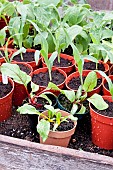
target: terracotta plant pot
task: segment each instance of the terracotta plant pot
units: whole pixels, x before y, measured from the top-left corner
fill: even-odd
[[[14,106],[18,106],[22,105],[23,101],[27,96],[27,93],[25,88],[23,84],[20,84],[16,82],[14,82],[14,87],[13,100],[13,104]],[[14,62],[11,64],[21,64],[28,67],[30,70],[30,74],[28,75],[32,76],[33,69],[32,68],[29,64],[20,62]]]
[[[4,63],[5,61],[5,56],[0,58],[0,63]],[[8,50],[8,54],[9,52],[8,57],[10,58],[12,54],[12,52],[9,48]],[[0,51],[5,51],[5,46],[3,49],[1,46]]]
[[[97,146],[101,148],[109,150],[113,149],[113,117],[110,117],[102,115],[96,112],[91,106],[91,103],[90,106],[90,113],[91,117],[92,131],[92,142]],[[110,102],[113,102],[113,101],[111,96],[103,96],[103,100],[104,99]]]
[[[76,72],[75,72],[71,74],[67,77],[65,82],[67,89],[72,90],[74,90],[75,92],[78,90],[71,89],[68,85],[69,82],[74,78],[80,77],[80,75],[78,71]],[[102,88],[102,83],[97,87],[92,90],[92,91],[87,93],[89,98],[91,96],[95,93],[100,93],[100,92]],[[91,73],[91,70],[83,70],[82,75],[84,77],[86,77],[87,76],[90,71]],[[96,71],[97,77],[98,78],[102,78],[102,76],[98,73]]]
[[[43,67],[43,68],[38,69],[34,71],[32,76],[33,78],[33,75],[36,75],[40,73],[45,73],[49,70],[48,69],[47,67]],[[62,70],[58,68],[54,67],[53,66],[52,71],[56,70],[62,74],[65,78],[66,80],[67,76],[66,73]],[[46,89],[46,86],[44,86],[40,85],[37,83],[39,86],[39,90],[35,93],[38,94],[42,91]],[[63,81],[62,82],[62,83],[57,85],[60,89],[64,89],[63,88],[65,84],[65,80]],[[54,93],[56,94],[54,95],[58,95],[59,93],[59,92],[51,90],[50,91]]]
[[[12,97],[14,89],[14,81],[13,83],[12,79],[8,78],[8,82],[10,82],[12,86],[12,90],[5,96],[6,97],[0,98],[0,111],[1,109],[0,116],[0,122],[6,120],[11,116],[12,110]],[[2,77],[0,74],[0,82],[2,82]]]
[[[61,69],[68,75],[75,69],[75,61],[73,57],[73,56],[68,55],[66,54],[60,53],[60,58],[62,58],[68,60],[72,63],[72,65],[65,67],[57,66],[53,65],[53,66]],[[44,61],[44,59],[42,56],[42,63],[43,67],[47,67],[47,66]],[[48,56],[50,59],[51,54],[49,54]]]
[[[105,70],[104,73],[106,73],[108,76],[109,72],[109,65],[108,64],[103,62],[104,61],[99,60],[99,63],[103,65]],[[92,62],[90,60],[86,60],[86,58],[84,62]],[[78,68],[76,64],[75,66],[77,71],[78,71]],[[90,70],[91,69],[86,69],[92,71],[92,69]]]
[[[78,121],[74,122],[75,127],[74,125],[73,129],[66,131],[50,131],[47,139],[45,142],[43,142],[41,136],[40,139],[40,143],[44,144],[53,145],[65,147],[67,147],[71,138],[71,137],[74,133],[76,128],[77,122]],[[63,117],[64,116],[68,116],[69,114],[70,113],[61,110],[60,111]],[[48,111],[47,110],[42,113],[46,115],[47,115]],[[42,117],[39,117],[39,121],[41,118]]]
[[[33,69],[34,70],[38,69],[40,66],[41,62],[41,58],[40,58],[37,65],[36,64],[35,60],[31,61],[25,61],[20,59],[18,62],[23,62],[28,64],[31,65],[31,66]],[[35,53],[36,50],[34,49],[26,49],[26,52],[31,53]],[[13,50],[13,52],[17,51],[18,50]],[[15,59],[16,55],[13,60],[16,61]]]
[[[107,81],[104,77],[102,85],[103,87],[103,95],[111,96],[109,89],[106,88],[105,85],[107,82]],[[109,77],[113,82],[113,75],[110,75]]]

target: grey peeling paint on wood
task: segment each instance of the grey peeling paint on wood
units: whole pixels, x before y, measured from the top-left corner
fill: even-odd
[[[100,162],[93,162],[83,159],[81,159],[77,157],[76,158],[72,156],[54,153],[49,152],[47,151],[39,150],[34,148],[24,147],[12,144],[4,143],[5,142],[0,142],[0,170],[85,170],[98,170],[96,169],[103,170],[111,170],[113,167],[113,166],[99,163]]]
[[[113,10],[113,0],[87,0],[87,1],[91,6],[93,9],[98,10]]]

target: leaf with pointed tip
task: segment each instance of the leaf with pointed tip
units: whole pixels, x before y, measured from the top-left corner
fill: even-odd
[[[97,76],[95,71],[92,71],[88,73],[87,77],[86,77],[83,85],[83,89],[85,92],[89,92],[92,91],[97,84]]]
[[[42,138],[43,142],[45,142],[48,137],[48,136],[50,129],[50,123],[44,119],[41,119],[38,124],[37,127],[37,131],[40,135]]]
[[[102,96],[99,95],[95,93],[95,94],[90,97],[91,98],[86,99],[91,103],[99,110],[104,110],[108,108],[108,104],[103,100]]]
[[[41,114],[37,111],[35,107],[28,104],[24,104],[24,105],[18,108],[17,111],[21,113],[19,114],[34,114],[39,115]]]

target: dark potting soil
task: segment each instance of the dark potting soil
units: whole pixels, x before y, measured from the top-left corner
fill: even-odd
[[[61,94],[58,96],[58,100],[61,105],[67,110],[65,111],[69,111],[70,112],[72,108],[72,103],[68,100],[66,96],[62,94]],[[83,104],[86,108],[86,112],[84,113],[88,113],[89,111],[89,107],[88,109],[89,103],[86,99],[83,103]],[[81,107],[80,108],[78,104],[78,109],[77,113],[79,111]],[[77,116],[77,114],[74,115]]]
[[[11,92],[12,88],[12,87],[11,83],[5,84],[4,85],[1,81],[0,83],[0,98],[4,97],[5,96],[10,92]]]
[[[27,53],[22,53],[23,59],[22,61],[21,56],[19,53],[18,55],[14,57],[14,60],[20,62],[28,62],[35,61],[34,54],[34,52],[25,52]]]
[[[74,123],[71,119],[67,119],[67,121],[61,122],[61,123],[56,130],[59,131],[66,131],[70,130],[74,127]],[[50,123],[50,129],[52,130],[54,126],[54,124],[52,123]]]
[[[58,58],[56,58],[53,63],[54,66],[61,67],[67,67],[72,65],[72,62],[70,60],[62,58],[60,58],[60,63],[58,62]]]
[[[27,73],[28,76],[31,72],[31,69],[28,67],[22,64],[18,64],[19,67],[21,71],[25,71],[23,72]]]
[[[78,78],[73,78],[68,82],[68,86],[72,89],[74,90],[78,90],[78,89],[81,84],[80,77],[76,77]],[[97,84],[95,88],[99,86],[102,82],[102,79],[100,78],[97,79]],[[83,83],[86,77],[81,77],[83,78]]]
[[[91,61],[89,62],[84,62],[84,64],[83,69],[86,70],[95,70],[96,68],[96,63]],[[97,69],[103,71],[105,71],[105,68],[103,64],[102,63],[98,63]]]
[[[113,102],[110,102],[106,100],[105,101],[109,106],[107,109],[103,110],[99,110],[92,105],[91,107],[98,113],[105,116],[112,117],[113,119]]]
[[[32,81],[36,84],[40,85],[41,86],[47,86],[50,81],[49,77],[49,73],[48,72],[44,73],[42,72],[38,74],[34,74],[32,78]],[[64,75],[59,72],[60,71],[55,70],[51,72],[52,76],[52,82],[56,84],[57,85],[61,84],[61,82],[62,84],[65,79]]]
[[[0,134],[5,135],[22,139],[27,140],[34,142],[39,142],[39,137],[38,133],[33,133],[31,129],[29,120],[28,115],[21,115],[17,112],[15,107],[13,107],[13,109],[12,116],[6,121],[1,122],[0,125]],[[85,115],[84,119],[82,119],[77,122],[77,126],[74,134],[71,139],[69,144],[68,147],[73,149],[82,150],[89,152],[98,153],[103,155],[107,155],[108,156],[113,157],[113,150],[107,150],[101,149],[93,144],[91,140],[91,119],[89,113],[86,115]]]

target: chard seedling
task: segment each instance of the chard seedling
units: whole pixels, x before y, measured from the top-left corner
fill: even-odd
[[[100,110],[104,110],[104,109],[108,108],[108,105],[99,94],[94,93],[91,97],[87,97],[87,93],[92,91],[95,87],[97,84],[97,76],[95,71],[93,71],[89,73],[85,79],[83,85],[80,85],[77,91],[75,93],[72,89],[72,91],[68,90],[62,90],[57,87],[54,83],[50,82],[48,85],[47,89],[57,90],[58,91],[62,94],[66,96],[66,97],[70,102],[71,104],[72,102],[72,107],[70,112],[74,115],[75,113],[78,114],[84,114],[86,110],[85,106],[84,105],[84,101],[86,101],[86,100],[93,104],[96,108]],[[78,112],[78,108],[80,108],[79,110]]]
[[[17,111],[21,113],[19,114],[34,114],[39,115],[41,119],[40,118],[37,126],[37,132],[39,133],[43,140],[44,143],[48,137],[48,135],[51,129],[50,128],[50,123],[54,124],[53,125],[52,131],[56,131],[58,127],[62,122],[67,121],[69,120],[67,119],[71,119],[73,121],[77,121],[77,118],[70,114],[71,115],[66,116],[62,116],[62,115],[59,109],[54,109],[54,107],[50,105],[45,105],[45,109],[49,110],[48,111],[48,114],[46,115],[43,114],[43,111],[41,114],[40,112],[36,110],[36,108],[28,104],[24,104],[24,105],[18,108]]]

